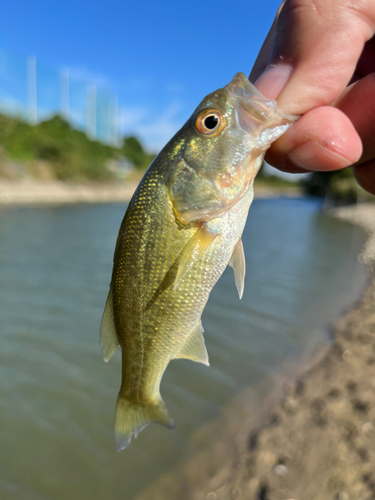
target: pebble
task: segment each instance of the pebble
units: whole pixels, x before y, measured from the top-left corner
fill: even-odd
[[[287,474],[288,470],[288,468],[284,465],[280,464],[276,466],[275,466],[274,470],[277,475],[283,476]]]
[[[338,496],[338,500],[349,500],[349,496],[347,492],[343,491],[344,492],[340,492],[340,494]]]
[[[347,362],[350,362],[350,360],[352,356],[352,352],[348,350],[345,350],[342,355],[342,359]]]
[[[361,428],[362,432],[366,433],[370,432],[374,428],[372,423],[370,422],[366,422],[368,423],[363,424]]]
[[[271,452],[267,451],[265,451],[260,453],[258,458],[259,462],[260,462],[267,466],[271,466],[275,463],[276,459],[276,455]]]
[[[359,361],[357,357],[349,350],[345,350],[342,355],[342,360],[352,366],[357,366],[359,363]]]

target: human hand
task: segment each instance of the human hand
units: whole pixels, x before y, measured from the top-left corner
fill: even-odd
[[[285,0],[278,11],[275,20],[259,54],[249,78],[266,97],[277,100],[279,106],[286,112],[302,116],[288,132],[274,143],[267,153],[266,161],[281,170],[289,172],[330,171],[353,165],[356,179],[363,188],[375,195],[375,0]]]

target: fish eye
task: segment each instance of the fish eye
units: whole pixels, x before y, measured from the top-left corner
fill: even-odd
[[[219,119],[216,117],[218,116],[210,115],[204,119],[204,125],[207,129],[211,130],[215,129],[219,122]]]
[[[204,110],[198,115],[195,121],[195,125],[197,130],[202,134],[209,135],[215,135],[222,130],[225,124],[224,118],[219,111],[215,110]]]

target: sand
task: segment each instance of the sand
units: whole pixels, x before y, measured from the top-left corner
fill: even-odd
[[[343,208],[330,211],[330,215],[344,219],[360,225],[368,232],[369,238],[361,257],[370,269],[369,284],[360,300],[334,325],[334,337],[332,345],[314,359],[311,365],[290,384],[277,404],[273,403],[256,422],[245,417],[233,407],[224,415],[225,431],[222,424],[212,425],[199,444],[200,450],[160,477],[138,496],[136,500],[213,500],[217,499],[274,500],[375,500],[375,310],[374,306],[375,288],[375,205],[364,204],[356,207]]]
[[[129,202],[142,176],[141,173],[134,176],[135,180],[121,181],[110,183],[71,183],[54,180],[44,181],[39,181],[31,179],[25,179],[21,181],[14,181],[3,178],[0,178],[0,206],[35,205],[53,205],[77,203],[96,203]],[[281,188],[275,187],[259,186],[256,191],[256,198],[265,198],[283,196],[302,196],[298,186]]]
[[[0,179],[0,205],[28,205],[32,204],[45,205],[51,205],[73,203],[91,203],[124,202],[129,201],[139,181],[120,182],[117,184],[85,183],[77,184],[59,181],[39,181],[26,179],[22,181],[15,181]]]

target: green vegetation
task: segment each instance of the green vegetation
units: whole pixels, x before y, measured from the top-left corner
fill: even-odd
[[[297,182],[291,181],[283,178],[277,175],[269,175],[265,173],[265,163],[263,163],[255,179],[255,189],[264,190],[268,192],[274,193],[276,195],[280,194],[287,195],[297,195],[302,194],[301,185]]]
[[[305,195],[326,198],[334,205],[348,204],[355,203],[359,200],[368,200],[373,199],[372,195],[363,190],[356,181],[352,169],[348,168],[332,172],[317,172],[311,173],[299,182],[292,182],[281,178],[275,175],[267,176],[264,172],[264,163],[257,176],[256,180],[257,186],[278,189],[288,192],[289,191],[300,192]]]
[[[145,170],[149,165],[153,159],[155,155],[149,155],[145,153],[143,148],[137,137],[131,136],[124,139],[123,146],[121,150],[124,157],[131,161],[136,168],[141,170]]]
[[[32,126],[21,120],[5,116],[0,114],[0,144],[6,157],[24,163],[29,175],[35,176],[35,162],[42,162],[49,167],[52,178],[75,181],[88,180],[106,181],[114,178],[115,174],[108,167],[110,161],[126,158],[136,169],[145,169],[155,156],[147,154],[138,140],[134,137],[125,138],[122,148],[112,147],[90,139],[82,132],[72,128],[63,118],[57,115],[48,120]]]
[[[335,204],[341,204],[356,203],[359,198],[364,199],[370,199],[371,195],[364,191],[357,183],[354,177],[353,171],[350,167],[344,169],[332,172],[315,172],[311,174],[302,181],[302,187],[305,194],[312,196],[326,197]]]
[[[63,118],[57,115],[50,119],[33,126],[21,120],[0,114],[0,174],[17,180],[26,175],[33,178],[46,179],[56,179],[74,181],[108,181],[121,176],[121,168],[129,164],[141,171],[146,169],[155,156],[147,154],[138,139],[133,136],[124,138],[122,146],[117,148],[90,139],[82,132],[72,128]],[[357,202],[358,198],[365,199],[371,197],[359,187],[350,168],[328,173],[318,172],[312,173],[300,183],[292,182],[275,175],[265,175],[263,164],[256,178],[256,186],[276,191],[302,193],[312,196],[326,197],[336,204]]]

